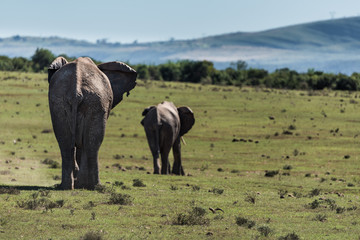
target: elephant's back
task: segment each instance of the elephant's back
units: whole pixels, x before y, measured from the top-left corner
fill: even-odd
[[[49,86],[49,91],[48,93],[50,105],[55,105],[64,104],[71,99],[76,98],[76,66],[73,62],[67,64],[58,70],[52,77]]]
[[[164,121],[168,122],[172,124],[177,124],[179,121],[179,117],[177,109],[175,105],[171,102],[164,101],[157,106],[159,118],[160,118]]]
[[[108,104],[110,100],[112,104],[113,94],[111,88],[110,82],[106,75],[101,71],[98,68],[90,59],[91,62],[83,61],[78,61],[77,66],[76,73],[77,77],[77,84],[76,82],[77,91],[76,89],[77,94],[91,98],[95,101],[101,103],[105,100],[105,104]]]
[[[112,92],[110,83],[105,74],[101,72],[93,62],[88,58],[79,58],[65,65],[54,74],[49,86],[49,99],[57,99],[62,98],[70,100],[76,98],[80,103],[84,97],[88,98],[88,101],[95,103],[96,102],[108,105],[110,101],[112,104]]]

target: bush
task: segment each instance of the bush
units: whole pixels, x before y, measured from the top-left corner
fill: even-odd
[[[17,189],[12,187],[0,187],[0,194],[9,194],[18,195],[20,194],[20,190]]]
[[[256,230],[258,230],[260,234],[266,237],[268,237],[271,233],[272,235],[273,231],[270,227],[266,226],[261,226]]]
[[[91,231],[87,233],[82,237],[81,236],[81,240],[102,240],[103,238],[103,234],[100,232]]]
[[[54,59],[55,57],[49,50],[41,48],[37,48],[34,54],[31,58],[31,59],[33,63],[33,68],[35,72],[39,72],[46,71],[48,66],[49,66]]]
[[[140,65],[135,66],[138,76],[136,76],[140,79],[149,79],[150,76],[147,65],[143,64],[138,64]]]
[[[247,218],[241,217],[236,217],[236,224],[239,226],[246,227],[250,229],[251,228],[255,226],[256,225],[255,221],[249,220]]]
[[[300,237],[294,232],[292,233],[290,233],[285,236],[279,237],[279,240],[300,240]]]
[[[223,194],[224,190],[225,189],[214,188],[208,191],[211,192],[215,194],[219,195]]]
[[[266,169],[265,174],[264,176],[267,177],[274,177],[274,176],[279,174],[279,171],[278,170],[274,170],[268,171]]]
[[[164,81],[180,81],[181,76],[181,72],[180,65],[172,62],[168,62],[168,63],[160,65],[159,68],[159,70]]]
[[[43,197],[38,199],[39,193],[34,193],[32,196],[32,198],[28,200],[23,200],[17,201],[17,206],[21,208],[32,210],[40,209],[51,210],[54,208],[62,208],[65,202],[64,200],[51,201],[50,199]]]
[[[126,194],[116,193],[112,193],[109,200],[109,204],[113,204],[126,205],[131,205],[133,200],[133,199],[130,195]]]
[[[136,187],[146,187],[146,185],[141,181],[143,180],[138,179],[134,179],[133,182],[133,186]]]
[[[58,162],[51,159],[45,158],[47,159],[45,159],[40,163],[44,164],[49,165],[49,168],[52,168],[57,169],[55,168],[60,168],[60,164]]]
[[[206,211],[204,208],[198,207],[193,207],[193,209],[191,210],[186,214],[181,213],[177,215],[173,221],[172,225],[209,225],[210,221],[209,219],[205,218]]]
[[[14,67],[12,61],[9,57],[5,56],[0,56],[0,70],[3,71],[13,71],[14,69]]]

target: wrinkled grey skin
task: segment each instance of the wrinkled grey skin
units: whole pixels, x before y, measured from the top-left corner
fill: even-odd
[[[94,189],[95,185],[99,184],[98,152],[104,137],[106,123],[111,109],[117,105],[122,99],[124,93],[129,94],[129,91],[135,87],[137,72],[125,64],[120,62],[112,62],[101,64],[97,66],[90,58],[79,58],[72,62],[68,63],[66,59],[62,57],[58,57],[51,64],[48,69],[49,92],[48,94],[50,111],[54,132],[61,152],[62,162],[62,181],[60,187],[64,189],[84,188],[89,189]]]
[[[154,174],[160,174],[159,155],[161,155],[161,174],[170,174],[170,164],[168,158],[169,153],[172,147],[173,148],[174,162],[172,173],[178,175],[184,175],[181,159],[181,145],[180,138],[191,129],[195,122],[194,114],[190,108],[186,107],[181,107],[177,108],[172,102],[166,102],[161,103],[156,106],[151,106],[143,110],[142,116],[145,116],[141,123],[144,127],[146,134],[149,146],[153,156],[154,166]]]

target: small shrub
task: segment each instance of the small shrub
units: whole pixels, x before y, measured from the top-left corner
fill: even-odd
[[[133,186],[136,187],[146,187],[146,185],[141,181],[143,180],[138,179],[134,179],[133,182]]]
[[[294,232],[292,233],[290,233],[285,236],[279,237],[278,240],[300,240],[300,237]]]
[[[315,216],[314,220],[316,221],[325,222],[327,220],[327,216],[323,214],[319,214]]]
[[[18,195],[20,194],[20,190],[17,189],[12,187],[0,187],[0,194],[7,194]]]
[[[346,209],[345,207],[337,207],[336,209],[336,213],[339,214],[343,213],[347,210]]]
[[[303,197],[303,194],[299,192],[293,192],[293,194],[292,195],[297,198],[299,198]]]
[[[293,135],[293,132],[286,130],[284,130],[282,134],[285,135]]]
[[[278,170],[268,171],[266,169],[265,173],[265,177],[273,177],[278,174],[279,174],[279,171]]]
[[[322,183],[326,181],[328,179],[324,178],[321,178],[320,181],[320,183]]]
[[[194,185],[192,187],[193,192],[194,191],[199,191],[200,190],[200,186]]]
[[[51,193],[50,190],[39,190],[39,193],[41,197],[50,197]]]
[[[85,235],[81,237],[81,240],[102,240],[103,238],[103,234],[101,232],[91,231],[85,234]]]
[[[187,214],[181,213],[176,216],[172,223],[174,225],[209,225],[210,221],[209,219],[205,218],[206,211],[204,208],[198,207],[193,207]]]
[[[305,177],[311,177],[311,173],[307,173],[306,172]]]
[[[130,190],[131,188],[125,185],[122,185],[121,188],[123,190]]]
[[[127,194],[116,193],[112,193],[109,200],[109,204],[113,204],[126,205],[131,205],[133,200],[131,196]]]
[[[311,209],[315,209],[319,207],[320,206],[320,202],[318,200],[314,200],[314,201],[308,204],[308,207]]]
[[[285,198],[285,195],[289,192],[286,190],[280,189],[278,193],[279,193],[280,198]]]
[[[284,165],[283,168],[283,170],[290,170],[294,168],[290,165]]]
[[[1,227],[5,226],[8,222],[8,220],[3,218],[1,218],[0,221],[0,225]]]
[[[17,201],[17,205],[18,207],[30,210],[43,209],[47,210],[51,210],[54,208],[61,208],[64,204],[64,200],[59,200],[55,202],[51,201],[50,199],[44,198],[37,198],[38,194],[37,195],[33,194],[32,197],[33,198],[29,200],[25,200]]]
[[[230,171],[232,172],[230,173],[239,173],[240,171],[236,169],[234,169]]]
[[[113,159],[119,160],[120,159],[124,158],[124,156],[123,155],[115,154],[117,155],[113,155]]]
[[[108,191],[107,187],[105,185],[97,184],[94,189],[96,191],[100,193],[107,193]]]
[[[209,191],[209,192],[213,192],[212,193],[220,195],[223,194],[224,190],[225,189],[214,188],[210,190]]]
[[[88,203],[84,205],[83,209],[87,210],[91,209],[96,206],[94,202],[93,201],[89,201]]]
[[[289,125],[288,129],[291,130],[296,130],[296,126],[294,125]]]
[[[203,171],[208,170],[209,166],[208,164],[203,164],[200,169],[200,171]]]
[[[51,159],[46,158],[46,160],[45,158],[42,162],[41,160],[41,163],[49,166],[49,168],[54,168],[52,169],[60,168],[60,164],[58,162]]]
[[[353,211],[357,210],[357,207],[355,206],[353,206],[346,209],[348,211]]]
[[[259,226],[261,227],[257,227],[259,228],[257,229],[261,235],[267,237],[271,234],[273,233],[273,231],[270,227],[266,226]]]
[[[236,223],[239,227],[240,226],[246,227],[250,229],[256,225],[255,221],[249,220],[243,217],[236,217]]]
[[[314,189],[310,191],[309,196],[310,197],[312,197],[320,195],[321,191],[320,189]]]
[[[333,210],[334,210],[338,207],[335,201],[336,200],[331,199],[327,199],[326,198],[325,203],[328,204],[330,209]]]
[[[61,180],[61,176],[58,175],[54,175],[56,176],[53,176],[53,180]]]
[[[178,190],[178,187],[173,185],[171,185],[170,188],[170,190],[174,191]]]
[[[118,181],[116,181],[112,184],[115,186],[123,186],[124,184],[125,183]]]
[[[60,208],[64,206],[65,201],[63,200],[58,200],[55,202],[57,206],[58,207]]]
[[[247,202],[254,204],[255,204],[257,198],[257,194],[253,192],[249,192],[251,193],[246,193],[246,196],[244,200]]]

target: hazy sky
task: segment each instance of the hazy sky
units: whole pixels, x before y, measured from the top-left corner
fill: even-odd
[[[117,0],[59,0],[55,1],[43,0],[0,0],[1,11],[0,18],[0,37],[7,37],[15,35],[30,36],[57,36],[85,40],[94,42],[98,39],[106,39],[110,42],[130,43],[134,41],[143,42],[167,40],[172,39],[188,39],[239,31],[250,32],[264,30],[301,23],[347,17],[360,16],[360,0],[354,0],[175,0],[131,0],[127,1]]]

